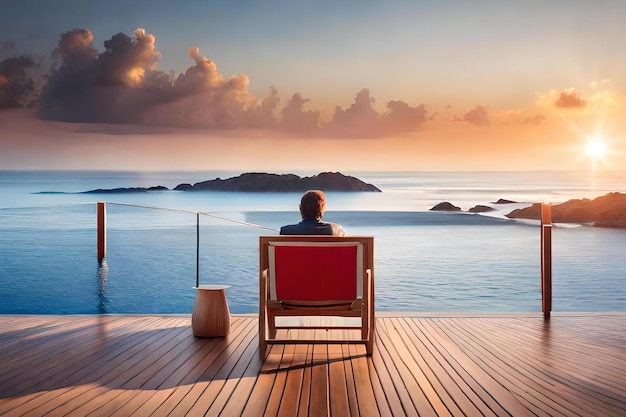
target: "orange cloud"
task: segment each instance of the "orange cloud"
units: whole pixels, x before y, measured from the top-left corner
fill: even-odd
[[[40,65],[34,59],[28,56],[20,56],[5,59],[0,62],[0,109],[15,108],[29,106],[36,99],[36,93],[33,80],[29,74],[29,70]]]
[[[300,93],[294,93],[292,98],[283,109],[281,113],[282,117],[281,125],[285,130],[292,131],[309,132],[318,130],[318,124],[320,115],[319,111],[304,111],[303,108],[311,99],[304,99]]]
[[[567,109],[571,108],[578,109],[584,108],[587,104],[586,102],[575,89],[572,88],[561,91],[554,102],[554,106],[558,108],[562,108]]]
[[[161,58],[161,54],[156,50],[155,45],[156,40],[154,36],[150,34],[146,34],[144,29],[139,28],[134,31],[135,41],[123,33],[119,33],[103,43],[107,50],[98,57],[98,61],[102,61],[101,67],[106,69],[107,81],[114,83],[120,82],[129,87],[137,87],[141,85],[144,79],[146,72],[156,70],[156,62]]]
[[[59,58],[66,63],[74,61],[87,62],[93,59],[97,58],[97,51],[92,45],[94,36],[92,32],[86,29],[74,29],[74,30],[62,33],[57,48],[53,51],[53,56]]]
[[[510,110],[505,110],[499,112],[504,120],[504,123],[508,124],[512,123],[519,124],[534,125],[538,125],[545,121],[546,117],[541,113],[527,114],[529,113],[522,109],[514,109]]]
[[[476,107],[468,112],[464,114],[463,120],[468,122],[477,126],[487,126],[490,124],[488,115],[487,108],[476,104]]]
[[[322,111],[314,108],[317,103],[296,91],[282,102],[277,90],[273,87],[264,98],[255,97],[249,90],[250,79],[244,73],[227,77],[221,74],[216,63],[201,54],[198,47],[189,48],[188,54],[193,63],[183,72],[177,74],[162,72],[156,67],[161,55],[156,47],[156,37],[142,29],[135,29],[133,38],[121,33],[104,42],[105,51],[99,53],[93,45],[94,35],[88,29],[75,29],[61,35],[54,55],[57,65],[41,92],[38,113],[42,119],[66,122],[137,125],[150,128],[155,126],[206,129],[216,131],[244,129],[268,130],[270,135],[289,134],[291,138],[319,139],[324,138],[409,138],[422,141],[433,129],[447,124],[456,133],[479,136],[505,127],[511,123],[546,128],[556,122],[548,109],[577,109],[585,111],[557,112],[563,118],[596,117],[601,106],[618,104],[618,96],[608,89],[586,97],[574,88],[550,91],[539,98],[538,108],[531,108],[508,114],[479,104],[464,113],[455,111],[449,106],[434,110],[426,104],[413,105],[399,99],[378,103],[367,87],[355,93],[354,103],[347,107],[336,106],[333,114],[328,113],[333,104],[325,101]],[[2,87],[14,78],[0,70],[0,108],[4,99]],[[591,82],[593,89],[610,81]],[[466,125],[487,127],[491,129],[467,129]],[[464,126],[452,121],[466,121]],[[552,117],[546,123],[546,113]]]

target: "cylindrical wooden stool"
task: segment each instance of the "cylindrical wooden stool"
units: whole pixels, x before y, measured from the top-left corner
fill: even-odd
[[[200,337],[220,337],[228,335],[230,331],[230,315],[225,290],[231,286],[226,285],[201,285],[197,287],[197,294],[191,319],[193,335]]]

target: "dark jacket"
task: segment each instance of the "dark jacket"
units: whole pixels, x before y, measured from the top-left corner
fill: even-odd
[[[303,219],[302,221],[296,224],[283,226],[280,230],[280,235],[325,235],[344,236],[345,232],[341,226],[337,224],[329,222],[324,222],[317,219]]]

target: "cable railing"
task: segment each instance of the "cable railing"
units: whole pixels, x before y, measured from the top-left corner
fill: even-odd
[[[244,226],[265,230],[278,233],[278,229],[218,215],[204,211],[161,207],[145,205],[111,202],[97,202],[97,251],[99,264],[103,266],[103,261],[106,256],[106,205],[110,205],[175,212],[187,213],[196,215],[196,287],[199,287],[200,275],[200,216],[207,217]],[[551,207],[550,203],[541,203],[540,244],[541,276],[541,290],[542,310],[545,319],[549,319],[552,308],[552,234]]]
[[[169,208],[134,204],[110,202],[97,202],[97,247],[98,261],[101,265],[106,255],[106,205],[112,205],[148,209],[188,213],[196,215],[196,287],[199,286],[200,273],[199,269],[200,263],[200,216],[208,217],[249,227],[278,232],[277,229],[265,226],[221,216],[208,212],[184,209]]]

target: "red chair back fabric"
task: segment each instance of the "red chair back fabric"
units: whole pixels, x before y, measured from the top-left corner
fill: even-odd
[[[359,244],[353,244],[347,245],[278,245],[274,247],[274,267],[270,277],[274,282],[275,294],[271,294],[271,298],[277,300],[319,301],[340,300],[355,300],[359,295],[359,281],[358,276],[360,272],[359,261]]]

